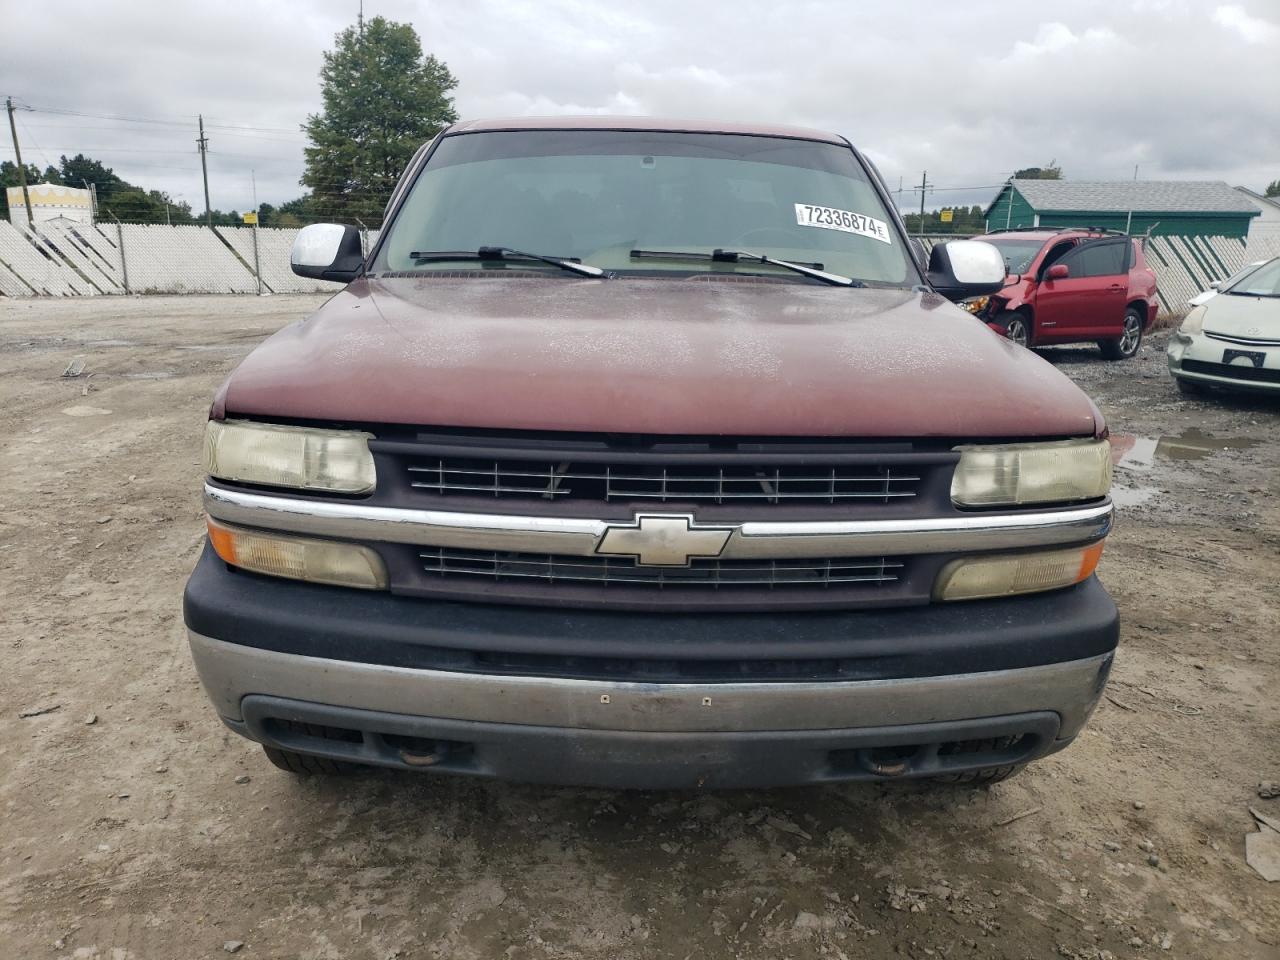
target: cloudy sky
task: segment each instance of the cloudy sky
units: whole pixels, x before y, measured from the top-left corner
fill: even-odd
[[[909,0],[811,0],[711,2],[700,0],[503,0],[365,0],[365,14],[414,23],[426,49],[445,61],[459,80],[455,101],[461,117],[610,113],[775,121],[820,127],[845,134],[874,158],[893,187],[904,180],[903,207],[916,206],[922,169],[937,186],[928,206],[986,202],[1014,168],[1057,161],[1070,179],[1129,179],[1196,179],[1219,179],[1260,189],[1280,173],[1280,0],[1243,0],[1233,3],[1127,0],[1057,4],[971,0],[962,3]],[[335,32],[355,20],[359,0],[305,0],[107,3],[65,0],[51,8],[38,4],[6,5],[0,92],[34,109],[17,113],[25,160],[43,166],[76,151],[101,159],[127,179],[203,206],[194,118],[202,112],[210,129],[210,191],[215,208],[250,208],[252,175],[261,201],[277,203],[299,195],[303,141],[297,125],[319,106],[318,70]],[[0,160],[14,157],[6,135]]]

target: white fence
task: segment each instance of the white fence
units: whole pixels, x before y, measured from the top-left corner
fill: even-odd
[[[252,228],[98,223],[92,226],[62,221],[41,223],[29,228],[0,220],[0,296],[84,296],[110,294],[257,293],[259,265],[263,292],[331,292],[341,288],[340,284],[297,277],[289,267],[289,255],[297,228],[258,228],[258,255],[255,261]],[[378,231],[370,231],[365,238],[366,247],[376,241]]]
[[[99,223],[91,226],[61,221],[46,222],[29,229],[0,220],[0,296],[82,296],[108,294],[257,293],[258,287],[252,228]],[[1280,237],[1261,235],[1246,243],[1238,238],[1157,236],[1147,241],[1147,257],[1158,276],[1158,296],[1162,316],[1180,316],[1188,299],[1206,288],[1211,281],[1224,279],[1248,262],[1280,256]],[[258,258],[263,292],[333,292],[342,285],[298,277],[289,268],[289,254],[297,228],[258,228]],[[954,236],[930,236],[922,238],[926,250]],[[377,230],[366,233],[366,249],[377,240]]]

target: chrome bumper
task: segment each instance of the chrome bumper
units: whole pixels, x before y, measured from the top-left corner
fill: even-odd
[[[279,531],[355,540],[573,556],[594,556],[611,525],[600,519],[523,516],[382,507],[239,491],[205,484],[203,505],[210,516],[223,521]],[[889,520],[800,522],[748,522],[734,525],[718,557],[725,560],[885,556],[1062,546],[1097,541],[1111,532],[1113,506],[1109,503],[1030,512]]]
[[[217,640],[189,631],[191,650],[200,679],[220,714],[234,724],[242,719],[242,699],[256,695],[384,713],[532,727],[651,733],[738,733],[754,731],[812,731],[934,723],[1050,711],[1060,716],[1058,740],[1073,738],[1088,719],[1105,682],[1113,654],[1026,668],[946,676],[857,681],[728,683],[641,683],[490,675],[405,668],[286,654]]]

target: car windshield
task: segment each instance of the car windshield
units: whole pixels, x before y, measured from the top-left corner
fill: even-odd
[[[1044,242],[1040,240],[989,239],[980,237],[997,248],[1005,259],[1006,269],[1009,274],[1020,274],[1026,272],[1037,254],[1044,246]]]
[[[501,247],[577,261],[622,274],[762,273],[800,283],[822,282],[775,265],[757,262],[633,256],[633,251],[712,254],[716,250],[742,251],[797,263],[872,284],[902,285],[920,283],[891,218],[867,174],[849,147],[815,141],[758,136],[657,131],[540,130],[462,134],[444,137],[411,188],[374,261],[373,272],[555,269],[534,261],[509,263],[469,256],[484,247]],[[462,255],[452,259],[430,255],[449,252]]]
[[[1224,292],[1234,295],[1269,297],[1280,297],[1280,259],[1276,259],[1249,272],[1225,288]]]

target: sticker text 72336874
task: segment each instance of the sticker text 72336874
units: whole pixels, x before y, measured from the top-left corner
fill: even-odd
[[[883,221],[850,211],[810,204],[794,203],[797,225],[842,231],[871,238],[888,244],[892,243],[887,224]]]

